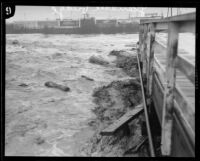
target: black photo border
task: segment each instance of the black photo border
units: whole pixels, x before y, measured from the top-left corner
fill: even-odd
[[[0,156],[1,161],[6,160],[4,161],[13,160],[23,160],[27,161],[32,160],[38,161],[51,160],[55,161],[56,160],[69,160],[73,159],[80,160],[102,160],[100,159],[107,160],[117,160],[121,159],[126,160],[126,159],[131,160],[139,159],[140,160],[166,160],[170,159],[175,160],[190,160],[198,158],[198,150],[195,154],[195,158],[137,158],[123,158],[111,157],[107,158],[103,157],[99,158],[100,157],[38,157],[26,157],[18,156],[20,157],[10,156],[5,156],[5,67],[6,53],[5,48],[6,36],[5,21],[6,23],[5,17],[6,15],[4,14],[6,6],[60,6],[77,6],[87,7],[85,6],[94,7],[151,7],[178,7],[187,8],[192,7],[196,8],[196,53],[199,52],[199,46],[198,41],[199,43],[200,17],[200,1],[196,0],[182,1],[184,0],[153,0],[149,1],[141,0],[134,0],[130,1],[124,0],[88,0],[84,1],[78,0],[56,0],[58,1],[52,0],[45,1],[31,0],[27,1],[23,0],[19,1],[17,0],[15,1],[1,2],[1,53],[0,57],[1,75],[0,74],[1,86],[0,85],[1,93],[0,92],[1,99],[0,101],[1,105],[1,115],[0,119],[1,142],[0,146],[1,152]],[[200,54],[196,54],[195,67],[195,110],[198,114],[198,110],[199,100],[198,79],[198,64]],[[198,130],[195,130],[195,135],[197,136],[195,139],[195,146],[198,145]],[[196,122],[197,118],[195,121]]]

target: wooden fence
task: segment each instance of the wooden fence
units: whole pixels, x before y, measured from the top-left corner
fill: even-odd
[[[149,102],[153,102],[155,108],[160,122],[162,131],[161,142],[161,150],[163,155],[170,156],[195,156],[195,108],[190,103],[187,98],[185,93],[181,89],[176,81],[176,74],[177,70],[181,71],[186,78],[195,86],[195,65],[190,62],[179,54],[178,49],[179,33],[184,33],[186,32],[195,33],[196,13],[190,13],[188,14],[180,15],[162,19],[146,20],[140,20],[139,48],[139,52],[140,60],[142,64],[142,70],[143,78],[147,80],[147,88],[146,92]],[[166,67],[165,69],[155,56],[155,50],[156,46],[161,45],[155,40],[156,32],[163,32],[168,33],[168,42],[166,47],[162,46],[162,47],[167,49],[162,51],[166,56]]]

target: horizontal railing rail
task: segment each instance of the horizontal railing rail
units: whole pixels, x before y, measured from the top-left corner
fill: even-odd
[[[192,12],[194,13],[188,13],[175,16],[169,17],[162,19],[156,19],[142,20],[141,19],[140,24],[148,24],[158,22],[158,23],[163,22],[172,22],[176,21],[174,22],[181,21],[195,21],[196,19],[196,12]]]
[[[168,30],[168,26],[169,22],[173,22],[178,24],[178,31],[179,33],[183,33],[188,32],[195,33],[196,21],[196,13],[190,13],[188,14],[187,14],[176,16],[171,17],[163,19],[158,19],[146,20],[142,20],[141,19],[140,24],[143,25],[147,24],[145,25],[152,24],[152,22],[155,26],[155,30],[160,32]]]

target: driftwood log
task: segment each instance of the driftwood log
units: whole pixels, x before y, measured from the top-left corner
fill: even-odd
[[[49,81],[47,82],[45,82],[45,86],[51,88],[56,88],[66,92],[70,91],[70,88],[66,86],[62,85]]]
[[[86,79],[90,81],[94,81],[94,79],[88,77],[83,75],[81,75],[81,77]]]

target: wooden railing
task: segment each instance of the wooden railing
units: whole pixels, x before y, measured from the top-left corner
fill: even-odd
[[[176,69],[180,70],[192,83],[194,86],[195,82],[195,66],[184,58],[178,55],[178,49],[179,33],[188,32],[195,33],[196,13],[191,13],[162,19],[146,20],[141,20],[140,24],[139,45],[139,49],[140,60],[142,63],[142,68],[143,78],[147,80],[147,95],[149,99],[153,102],[157,109],[157,113],[159,118],[162,130],[161,147],[162,154],[167,156],[172,155],[172,150],[177,145],[172,145],[172,141],[175,137],[176,133],[180,132],[186,140],[188,149],[186,151],[188,154],[188,156],[194,156],[195,140],[194,128],[195,126],[195,112],[194,108],[188,101],[186,97],[176,82]],[[155,45],[160,42],[155,41],[156,32],[168,32],[168,41],[167,46],[162,45],[166,52],[167,58],[166,69],[162,66],[158,60],[154,57],[154,53]],[[173,133],[173,128],[177,126],[181,129]]]

